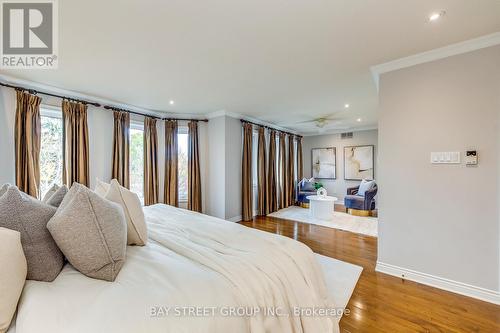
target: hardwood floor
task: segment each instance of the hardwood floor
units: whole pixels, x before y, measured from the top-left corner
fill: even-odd
[[[377,255],[377,238],[324,227],[270,217],[256,217],[253,221],[240,223],[246,226],[290,237],[307,244],[314,252],[361,266],[364,268],[360,278],[348,305],[351,314],[343,317],[340,323],[342,333],[369,332],[389,332],[393,333],[420,332],[477,332],[500,333],[500,306],[495,305],[383,274],[375,271]]]

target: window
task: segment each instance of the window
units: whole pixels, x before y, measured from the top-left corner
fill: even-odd
[[[143,123],[139,122],[131,122],[129,135],[130,139],[129,155],[130,157],[130,190],[138,195],[142,203],[144,199],[144,136]]]
[[[188,137],[187,128],[181,126],[178,133],[178,197],[179,201],[187,201],[188,197]]]
[[[40,158],[40,194],[42,198],[53,184],[62,185],[63,161],[63,134],[62,115],[60,110],[56,110],[51,108],[42,106],[41,109],[41,135]]]

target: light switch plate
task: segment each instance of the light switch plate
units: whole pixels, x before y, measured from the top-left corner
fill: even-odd
[[[461,157],[460,152],[431,152],[431,156],[430,160],[432,164],[459,164],[462,162],[460,161]]]

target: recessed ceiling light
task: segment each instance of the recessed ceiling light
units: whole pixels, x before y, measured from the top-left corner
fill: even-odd
[[[359,118],[355,121],[360,122],[363,120],[360,118]]]
[[[170,105],[173,105],[174,103],[173,99],[172,101],[171,99],[169,102]]]
[[[428,20],[431,22],[438,20],[440,18],[445,15],[446,12],[443,10],[444,11],[437,12],[433,12],[433,13],[429,15]]]
[[[351,106],[349,104],[345,104],[344,106],[345,108],[349,108]]]

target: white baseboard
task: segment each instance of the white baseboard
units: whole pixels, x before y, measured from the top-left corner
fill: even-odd
[[[238,215],[228,219],[226,220],[233,222],[240,222],[242,219],[242,215]],[[257,210],[255,210],[254,209],[253,214],[254,217],[257,216]]]
[[[231,222],[238,222],[242,220],[242,215],[238,215],[228,219],[227,220]]]
[[[500,305],[500,292],[487,289],[452,280],[400,267],[380,262],[377,262],[376,271],[405,279],[455,293],[492,303]]]

